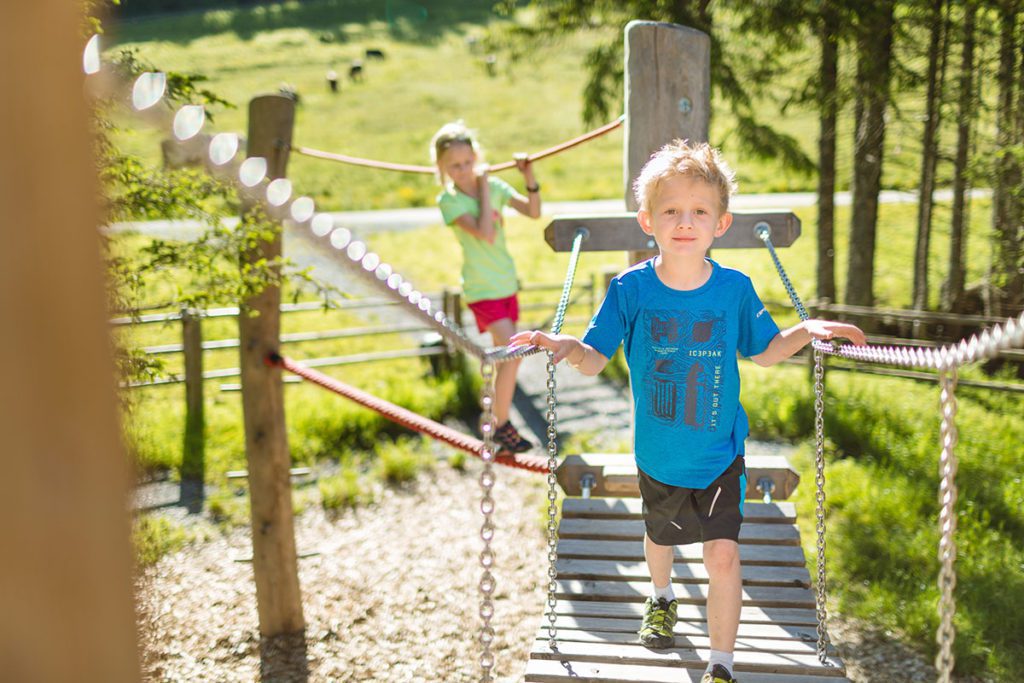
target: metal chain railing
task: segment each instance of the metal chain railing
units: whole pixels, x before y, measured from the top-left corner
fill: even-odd
[[[817,574],[815,599],[817,623],[817,643],[816,650],[819,661],[824,665],[828,663],[827,652],[829,638],[827,632],[826,554],[825,493],[824,418],[824,373],[822,352],[815,347],[814,360],[815,432],[816,454],[815,494],[816,506],[815,515],[816,527],[816,558]],[[766,222],[760,221],[754,227],[755,234],[765,243],[782,282],[801,320],[809,320],[809,315],[785,270],[770,239],[770,227]]]
[[[817,640],[817,655],[820,662],[826,664],[829,639],[827,630],[826,589],[826,556],[825,489],[824,424],[824,378],[823,357],[820,351],[814,351],[815,436],[816,470],[815,480],[816,486],[816,508],[815,512],[816,528],[817,573],[816,590]]]
[[[479,660],[481,671],[481,683],[493,682],[492,671],[496,660],[491,650],[495,635],[491,622],[494,612],[493,597],[496,585],[492,570],[495,558],[491,546],[495,529],[492,518],[495,506],[492,492],[495,481],[493,466],[495,451],[494,437],[497,426],[497,420],[494,414],[495,384],[495,365],[485,359],[481,364],[483,383],[481,398],[482,413],[479,422],[484,444],[481,454],[484,464],[479,480],[482,492],[480,507],[484,520],[479,533],[484,545],[479,557],[483,571],[479,582],[480,602],[479,612],[482,622],[479,638],[481,649]]]
[[[958,438],[955,422],[957,407],[955,392],[957,377],[957,367],[940,373],[940,393],[941,423],[940,430],[941,450],[939,466],[940,479],[939,496],[940,511],[939,518],[940,539],[938,557],[941,564],[938,581],[940,592],[938,610],[940,621],[936,636],[939,649],[935,661],[940,683],[950,683],[954,664],[953,645],[955,637],[954,627],[956,574],[955,569],[956,550],[955,535],[957,524],[955,506],[958,494],[955,479],[958,466],[955,448]]]
[[[549,647],[552,651],[557,649],[556,631],[557,579],[557,549],[558,537],[557,500],[558,496],[556,471],[558,466],[557,453],[556,404],[555,391],[556,387],[555,374],[555,365],[552,352],[547,352],[547,359],[547,444],[549,472],[547,476],[548,488],[547,530],[548,562],[547,611]]]

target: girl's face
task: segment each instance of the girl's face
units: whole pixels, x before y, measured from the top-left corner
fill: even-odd
[[[476,182],[475,171],[477,156],[471,145],[467,143],[454,143],[446,149],[438,161],[439,168],[443,175],[449,177],[458,187],[467,188],[474,186]]]

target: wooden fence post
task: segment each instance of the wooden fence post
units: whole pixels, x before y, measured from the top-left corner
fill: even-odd
[[[0,128],[6,135],[0,162],[0,204],[3,208],[4,247],[0,252],[0,305],[5,321],[0,339],[4,378],[0,386],[0,458],[4,489],[0,507],[0,679],[28,683],[58,683],[68,681],[136,682],[141,680],[132,597],[132,558],[127,497],[131,468],[122,443],[101,249],[99,187],[90,114],[83,93],[81,4],[57,0],[0,3],[0,58],[7,66],[0,71],[0,91],[18,94],[0,109]]]
[[[630,21],[625,28],[625,110],[626,114],[624,139],[625,203],[628,211],[639,210],[632,191],[632,183],[652,153],[673,139],[680,138],[703,142],[708,140],[710,109],[710,40],[707,34],[695,29],[674,24],[649,21]],[[652,239],[649,250],[628,252],[628,263],[632,264],[658,254]]]
[[[280,287],[269,286],[243,303],[239,317],[240,361],[246,449],[249,475],[254,576],[261,634],[267,637],[304,630],[294,533],[290,472],[291,462],[286,430],[281,369],[267,365],[268,354],[279,351],[280,313]],[[273,179],[285,176],[294,120],[295,100],[281,95],[264,95],[250,101],[247,156],[267,159],[267,177]],[[272,261],[282,255],[282,241],[279,232],[270,241],[263,241],[242,256],[243,263],[255,263],[262,259]],[[243,217],[258,205],[253,197],[243,197]]]
[[[183,347],[186,405],[185,423],[180,490],[180,499],[191,513],[201,512],[204,498],[205,458],[205,430],[201,312],[191,309],[183,309],[181,315]]]

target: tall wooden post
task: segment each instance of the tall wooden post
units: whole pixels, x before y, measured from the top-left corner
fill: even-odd
[[[632,184],[645,163],[656,150],[673,139],[680,138],[703,142],[708,141],[710,112],[710,38],[704,33],[695,29],[674,24],[649,21],[630,21],[625,28],[625,128],[624,143],[625,201],[627,210],[635,212],[640,208],[633,197]],[[648,250],[627,252],[631,264],[655,255],[658,249],[651,238]]]
[[[182,328],[186,405],[183,453],[181,470],[180,499],[187,507],[190,512],[197,513],[201,511],[204,497],[205,463],[205,427],[201,315],[198,311],[187,309],[182,311]]]
[[[0,156],[0,204],[3,208],[3,247],[0,251],[0,309],[5,317],[0,342],[4,381],[0,382],[0,461],[4,491],[0,501],[0,680],[27,683],[82,681],[127,683],[140,680],[132,599],[130,525],[126,502],[130,468],[122,444],[100,241],[97,179],[89,117],[83,93],[81,5],[60,0],[0,3],[0,91],[18,94],[0,109],[0,130],[5,131],[4,152]]]
[[[279,350],[280,314],[280,287],[270,286],[243,303],[239,317],[240,361],[246,449],[248,465],[253,546],[253,563],[260,631],[265,637],[304,630],[297,566],[289,469],[291,464],[286,431],[281,370],[265,363],[269,354]],[[279,94],[255,97],[249,105],[248,156],[267,159],[269,179],[284,177],[294,122],[294,100]],[[262,242],[242,256],[243,262],[271,261],[282,255],[282,240],[278,233],[272,240]],[[243,214],[252,211],[256,204],[255,198],[243,197]]]

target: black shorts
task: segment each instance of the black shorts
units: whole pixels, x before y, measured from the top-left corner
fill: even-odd
[[[642,471],[638,471],[639,487],[643,503],[642,510],[648,537],[657,545],[672,546],[721,539],[738,540],[739,532],[743,517],[743,502],[746,486],[745,460],[738,455],[731,465],[707,489],[693,489],[671,486],[653,479]]]

